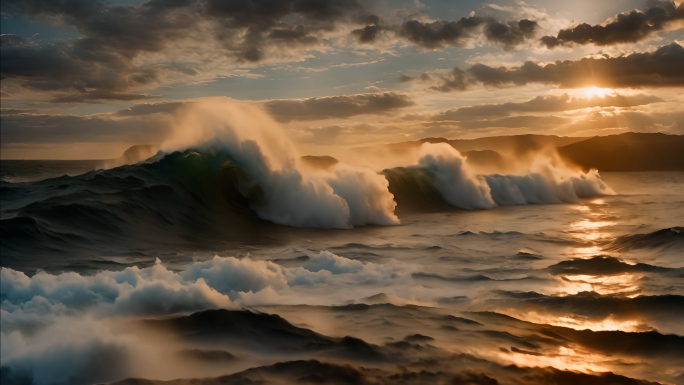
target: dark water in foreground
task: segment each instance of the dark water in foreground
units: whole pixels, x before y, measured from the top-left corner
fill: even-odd
[[[58,176],[63,173],[80,173],[85,165],[56,167],[56,179],[42,180],[28,164],[9,165],[2,161],[2,206],[1,355],[2,383],[83,384],[113,382],[135,377],[156,380],[202,378],[172,384],[318,383],[347,384],[611,384],[684,383],[684,227],[684,183],[684,173],[603,173],[602,178],[618,194],[584,199],[572,203],[520,205],[468,211],[423,203],[415,210],[398,209],[400,226],[368,226],[347,230],[306,229],[281,226],[257,218],[239,189],[239,170],[222,168],[218,173],[204,174],[194,166],[130,166],[114,173],[96,172],[78,178]],[[435,191],[426,191],[420,199],[433,199]]]

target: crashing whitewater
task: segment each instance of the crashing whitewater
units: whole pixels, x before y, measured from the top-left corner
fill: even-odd
[[[280,224],[297,227],[344,228],[367,225],[394,225],[400,222],[395,213],[396,204],[388,181],[382,174],[368,168],[337,162],[333,167],[312,169],[301,164],[300,157],[277,123],[259,109],[223,100],[197,102],[180,111],[172,136],[160,146],[166,152],[193,150],[210,157],[220,153],[240,166],[246,177],[238,187],[245,197],[256,188],[261,192],[259,200],[253,200],[251,207],[261,218]],[[569,168],[557,159],[541,155],[530,163],[526,172],[513,175],[479,175],[468,163],[467,159],[449,145],[424,143],[416,159],[402,159],[399,166],[408,172],[425,173],[444,201],[452,206],[463,209],[489,209],[504,205],[576,202],[579,198],[614,194],[613,190],[604,183],[595,169],[587,173]]]

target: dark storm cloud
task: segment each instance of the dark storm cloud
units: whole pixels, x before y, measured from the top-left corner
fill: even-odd
[[[146,104],[141,104],[128,108],[119,111],[114,114],[120,116],[143,116],[158,113],[167,113],[167,114],[175,112],[184,106],[185,106],[189,103],[183,102],[170,102],[166,103]]]
[[[429,23],[424,23],[417,20],[410,20],[404,23],[399,32],[401,36],[414,43],[426,48],[437,48],[445,45],[458,45],[463,43],[463,39],[471,37],[472,33],[486,21],[481,18],[471,17],[469,18],[463,18],[456,22],[450,21],[437,21]]]
[[[485,29],[485,34],[488,40],[494,42],[501,44],[506,50],[511,49],[522,43],[527,39],[533,36],[537,25],[535,21],[525,19],[517,22],[510,22],[506,24],[495,22],[488,23]]]
[[[637,53],[616,57],[586,58],[579,60],[558,61],[545,65],[528,61],[519,67],[493,67],[478,63],[466,70],[456,68],[448,75],[442,77],[442,82],[432,89],[445,92],[465,89],[476,84],[499,87],[510,86],[520,86],[532,83],[536,83],[556,85],[562,88],[578,88],[590,86],[617,88],[664,87],[679,87],[684,85],[684,48],[674,42],[653,52]]]
[[[356,36],[356,37],[360,43],[370,43],[375,41],[377,35],[383,28],[379,26],[375,25],[369,25],[363,28],[357,29],[352,31],[352,35]]]
[[[366,26],[350,32],[361,44],[372,44],[379,34],[387,32],[398,38],[425,48],[436,48],[444,46],[461,46],[480,33],[488,41],[507,49],[515,47],[534,35],[538,23],[530,20],[500,21],[490,17],[469,17],[454,21],[423,22],[411,19],[400,25],[387,25],[383,17],[373,14],[358,0],[251,0],[229,1],[207,0],[152,0],[137,6],[100,1],[70,0],[51,1],[35,0],[10,0],[2,2],[2,17],[30,17],[38,21],[73,27],[80,34],[78,38],[50,43],[38,43],[19,35],[2,35],[2,64],[0,71],[6,86],[21,87],[38,91],[61,93],[53,98],[52,102],[91,102],[101,100],[126,100],[145,99],[151,96],[138,92],[189,77],[206,74],[206,60],[197,49],[196,42],[217,44],[218,57],[230,59],[235,65],[299,57],[301,51],[324,44],[332,44],[322,34],[335,31],[340,24]],[[179,56],[170,50],[193,45],[189,50],[191,57]]]
[[[0,115],[4,116],[11,115],[16,115],[34,113],[35,111],[36,110],[24,109],[4,108],[0,109]]]
[[[144,5],[140,7],[107,5],[103,3],[86,1],[58,1],[54,2],[32,1],[10,1],[1,3],[3,15],[25,14],[30,16],[53,17],[75,28],[83,36],[77,39],[41,45],[35,44],[26,38],[19,42],[12,38],[7,45],[3,39],[1,72],[4,79],[17,79],[23,87],[41,91],[68,91],[76,94],[73,101],[100,99],[128,100],[149,97],[124,92],[132,88],[150,88],[160,80],[160,72],[167,70],[174,71],[179,69],[162,65],[136,63],[134,59],[141,53],[162,51],[168,43],[186,36],[187,30],[196,23],[191,16],[175,12],[170,7],[162,8]],[[61,102],[63,98],[59,97],[54,101]]]
[[[109,91],[110,99],[129,100],[134,98],[134,93],[116,96],[131,89],[151,88],[163,83],[166,76],[181,75],[197,76],[199,70],[193,62],[197,59],[169,57],[157,62],[136,61],[143,54],[160,53],[182,41],[191,42],[200,38],[219,42],[226,56],[238,61],[256,62],[266,59],[264,52],[267,47],[278,50],[315,45],[320,41],[312,32],[334,30],[336,21],[349,21],[364,13],[363,7],[355,0],[333,0],[313,1],[299,0],[271,1],[249,0],[228,2],[211,0],[153,0],[139,6],[121,5],[95,1],[70,0],[54,1],[26,0],[2,1],[2,13],[4,17],[23,16],[46,18],[75,28],[81,37],[76,39],[41,45],[16,35],[2,35],[2,78],[16,80],[23,87],[44,91],[65,91],[84,94],[94,89],[102,92],[97,96],[73,96],[73,101],[99,99]],[[205,35],[208,26],[210,36]],[[59,96],[55,101],[63,101]]]
[[[398,81],[401,83],[417,81],[427,81],[431,80],[431,76],[426,73],[422,73],[422,74],[415,76],[411,76],[403,74],[399,76]]]
[[[485,37],[489,41],[500,45],[507,50],[522,43],[527,39],[533,37],[537,26],[537,22],[525,19],[515,22],[501,22],[492,18],[478,17],[472,16],[455,21],[438,21],[427,23],[416,20],[406,21],[397,31],[397,35],[425,48],[439,48],[445,46],[461,46],[468,42],[471,38],[483,28]]]
[[[275,100],[265,103],[266,108],[279,122],[288,122],[294,120],[315,120],[331,118],[344,118],[361,114],[375,114],[410,106],[414,104],[407,95],[393,92],[385,92],[387,93],[348,95],[342,96],[320,97],[301,100]]]
[[[96,89],[111,92],[119,92],[133,87],[150,85],[158,78],[155,70],[144,66],[136,67],[130,61],[119,55],[106,53],[102,51],[89,51],[81,46],[87,43],[79,41],[76,45],[61,43],[50,44],[45,46],[24,45],[20,46],[3,46],[0,68],[3,77],[21,79],[23,87],[41,91],[76,91],[86,94],[88,89]]]
[[[536,21],[526,19],[518,21],[500,21],[492,17],[464,17],[457,21],[440,20],[428,22],[412,19],[406,20],[400,25],[389,25],[377,15],[370,15],[358,21],[368,24],[364,27],[352,31],[352,35],[356,37],[359,43],[366,44],[373,43],[381,32],[385,32],[424,48],[433,49],[449,46],[463,46],[482,33],[487,41],[499,45],[507,51],[522,43],[527,39],[534,37],[538,25]]]
[[[665,29],[669,24],[678,20],[684,20],[684,4],[677,5],[672,1],[651,1],[648,8],[644,11],[636,10],[618,15],[612,20],[604,24],[592,25],[585,23],[580,24],[575,27],[559,31],[557,36],[545,36],[541,38],[542,43],[550,48],[562,45],[575,44],[593,44],[601,46],[623,43],[633,43],[644,39],[655,32]]]
[[[318,31],[333,30],[336,22],[351,22],[358,16],[366,13],[363,6],[356,0],[327,0],[319,1],[297,0],[246,0],[229,2],[214,0],[209,0],[204,5],[205,15],[217,23],[215,32],[217,40],[229,51],[234,53],[239,59],[249,62],[257,62],[266,58],[264,49],[269,43],[308,46],[318,43],[318,38],[310,34]],[[304,20],[307,24],[289,25],[289,18],[299,18]],[[236,32],[244,29],[244,39],[236,39]]]
[[[104,100],[109,100],[128,101],[146,99],[154,98],[156,96],[140,93],[134,93],[114,92],[103,90],[97,90],[95,91],[91,91],[75,94],[56,97],[51,100],[54,103],[98,103]]]
[[[326,21],[344,18],[348,11],[362,11],[363,7],[357,0],[322,0],[318,1],[304,0],[241,0],[237,1],[207,0],[206,5],[207,12],[217,17],[223,17],[231,19],[235,23],[244,25],[265,24],[274,24],[290,14],[300,14],[312,20]]]
[[[507,116],[513,113],[546,112],[556,112],[573,110],[592,107],[626,107],[637,106],[664,101],[657,97],[640,94],[632,96],[618,95],[608,95],[602,98],[597,97],[591,98],[582,98],[572,97],[565,94],[560,96],[546,95],[537,97],[528,101],[519,103],[511,102],[499,104],[488,104],[464,107],[448,110],[436,116],[434,120],[451,120],[455,121],[468,120],[501,116]]]
[[[351,34],[357,38],[360,43],[370,43],[374,42],[379,32],[384,30],[388,28],[383,26],[383,20],[377,15],[368,15],[359,20],[363,24],[369,24],[364,27],[360,29],[353,30]]]

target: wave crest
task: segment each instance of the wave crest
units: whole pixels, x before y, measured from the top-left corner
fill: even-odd
[[[425,187],[425,178],[429,179],[433,186],[440,194],[444,201],[453,206],[464,209],[489,209],[503,205],[515,205],[572,202],[576,202],[580,197],[611,195],[615,192],[603,182],[597,170],[586,172],[570,170],[555,159],[547,157],[539,157],[531,164],[527,173],[523,175],[502,175],[498,174],[486,175],[478,175],[468,163],[467,158],[461,155],[457,150],[445,143],[425,143],[421,148],[421,154],[416,166],[400,169],[386,170],[385,175],[402,185],[393,189],[396,195],[403,196],[407,195],[401,189],[422,191],[424,199],[431,199],[430,189]],[[409,177],[401,174],[413,174]]]

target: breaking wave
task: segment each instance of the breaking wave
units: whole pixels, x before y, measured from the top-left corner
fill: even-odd
[[[396,205],[441,207],[454,206],[463,209],[489,209],[501,205],[572,202],[581,197],[613,193],[596,172],[572,171],[546,158],[537,160],[525,175],[478,175],[459,152],[446,144],[425,144],[417,161],[408,161],[411,166],[379,172],[338,162],[329,168],[313,168],[300,164],[300,158],[275,122],[258,109],[222,100],[194,103],[179,113],[171,137],[163,143],[158,154],[140,163],[91,172],[77,176],[66,176],[34,182],[16,183],[1,182],[3,211],[2,232],[8,236],[2,237],[2,251],[20,254],[26,250],[50,252],[70,251],[103,241],[138,239],[142,236],[160,240],[170,234],[185,238],[215,238],[231,234],[254,233],[249,226],[263,226],[259,219],[295,227],[330,228],[346,229],[366,225],[394,225],[400,223],[395,211]]]
[[[416,205],[415,201],[423,201],[419,206],[426,207],[439,205],[431,202],[442,200],[452,206],[464,209],[490,209],[498,206],[572,202],[576,202],[579,198],[614,194],[613,190],[604,183],[595,169],[587,173],[569,169],[552,158],[540,157],[532,163],[528,172],[523,175],[480,175],[468,164],[467,159],[452,147],[444,143],[434,144],[426,143],[422,145],[420,158],[415,166],[390,169],[383,172],[390,181],[390,189],[397,199],[399,204]]]

